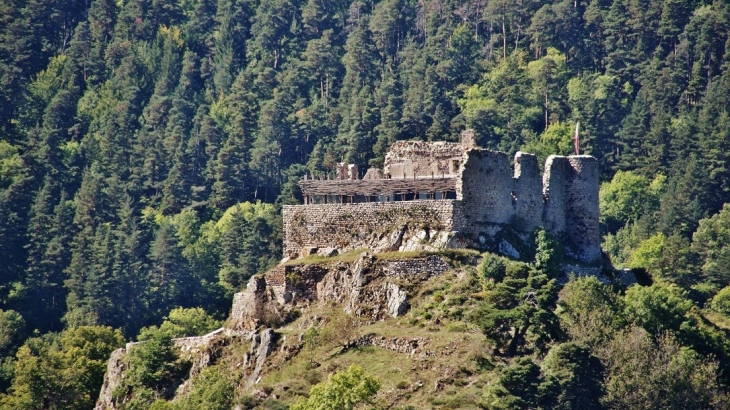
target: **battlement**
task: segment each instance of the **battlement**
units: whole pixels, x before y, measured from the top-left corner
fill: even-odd
[[[340,163],[337,180],[315,180],[307,178],[301,182],[305,205],[284,206],[284,252],[286,257],[296,257],[304,247],[336,247],[343,250],[365,247],[378,251],[481,247],[498,236],[507,227],[526,234],[540,226],[564,240],[572,257],[589,263],[600,258],[600,238],[598,226],[598,161],[590,156],[550,156],[541,173],[536,156],[519,151],[511,162],[507,154],[475,147],[467,132],[460,143],[402,141],[393,145],[386,156],[383,170],[369,169],[364,179],[353,178],[353,166]]]

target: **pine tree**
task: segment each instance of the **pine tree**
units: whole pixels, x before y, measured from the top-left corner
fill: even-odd
[[[190,275],[187,264],[181,253],[174,225],[165,220],[155,232],[155,236],[150,246],[149,257],[151,267],[148,276],[148,288],[146,294],[149,310],[150,319],[157,321],[173,307],[178,306],[188,307],[191,301],[189,297],[193,293]]]

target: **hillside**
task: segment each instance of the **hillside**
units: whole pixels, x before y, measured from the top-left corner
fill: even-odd
[[[232,298],[254,277],[276,266],[283,254],[282,208],[303,202],[299,181],[305,176],[325,181],[336,176],[339,163],[353,164],[363,173],[370,167],[383,167],[388,146],[409,141],[457,141],[464,130],[473,129],[477,146],[502,151],[511,159],[518,150],[537,154],[540,165],[549,154],[573,154],[573,131],[579,126],[579,152],[597,158],[600,182],[600,246],[615,267],[634,269],[645,286],[615,297],[676,301],[678,305],[654,319],[664,304],[638,309],[630,321],[654,336],[646,351],[692,346],[700,359],[724,367],[724,337],[714,332],[730,323],[730,178],[730,64],[730,5],[722,0],[416,0],[0,0],[0,269],[0,407],[89,409],[96,399],[110,353],[129,342],[156,337],[154,329],[164,329],[159,346],[168,346],[170,337],[206,334],[228,318]],[[504,358],[529,355],[542,364],[544,355],[531,347],[517,355],[503,351]],[[618,325],[604,340],[627,338]],[[171,378],[179,369],[172,365],[161,372]],[[727,372],[722,371],[718,383],[727,386]]]
[[[367,400],[377,409],[440,408],[652,408],[726,408],[728,395],[718,380],[730,352],[726,331],[713,325],[671,286],[627,287],[608,269],[598,276],[573,277],[548,265],[511,261],[498,256],[467,251],[371,254],[359,251],[340,256],[300,260],[253,278],[247,290],[235,296],[231,316],[223,328],[204,338],[176,339],[183,371],[155,383],[135,381],[140,358],[154,339],[113,354],[97,410],[153,407],[157,409],[230,408],[284,408],[314,392],[312,387],[356,367],[379,386]],[[334,393],[316,399],[318,408],[350,408],[336,405]],[[712,351],[719,359],[704,358],[693,349]],[[652,298],[668,296],[663,307],[654,306]],[[146,372],[154,372],[161,363],[144,363]],[[659,319],[664,330],[646,325]],[[158,399],[144,392],[156,388]]]

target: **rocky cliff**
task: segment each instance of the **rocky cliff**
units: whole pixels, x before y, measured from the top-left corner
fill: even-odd
[[[274,362],[281,363],[297,355],[303,343],[302,337],[289,340],[278,337],[276,329],[323,306],[330,307],[335,306],[345,313],[370,323],[401,316],[409,310],[409,298],[421,283],[453,269],[453,262],[439,255],[422,255],[412,258],[379,258],[364,252],[357,255],[346,255],[309,263],[305,260],[297,264],[283,264],[262,275],[252,277],[246,289],[234,296],[230,317],[224,327],[204,336],[175,339],[175,345],[180,349],[181,355],[192,362],[188,380],[177,389],[176,395],[185,394],[194,378],[204,368],[216,362],[224,348],[234,345],[248,346],[247,352],[237,359],[245,377],[241,386],[245,392],[253,393],[258,382],[272,365],[270,356],[277,356]],[[129,342],[126,347],[115,351],[110,358],[102,389],[95,410],[116,409],[112,394],[125,377],[125,354],[139,344]],[[348,343],[353,346],[376,346],[396,352],[413,354],[428,343],[424,338],[389,337],[372,333],[354,335]]]

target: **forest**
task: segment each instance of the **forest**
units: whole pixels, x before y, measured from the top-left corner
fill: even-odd
[[[615,267],[630,268],[653,280],[655,293],[635,297],[659,309],[633,309],[634,323],[659,336],[652,342],[719,361],[716,369],[719,386],[730,386],[730,340],[730,219],[730,153],[730,3],[719,0],[268,0],[0,0],[0,381],[0,408],[90,408],[95,400],[110,351],[180,320],[176,335],[204,330],[191,324],[220,323],[227,315],[233,293],[243,288],[250,277],[275,265],[281,257],[281,205],[301,202],[297,181],[305,175],[333,176],[337,162],[379,167],[391,142],[408,139],[457,141],[462,130],[475,129],[479,145],[513,154],[518,150],[546,155],[572,153],[574,124],[580,122],[580,150],[600,160],[603,249]]]

